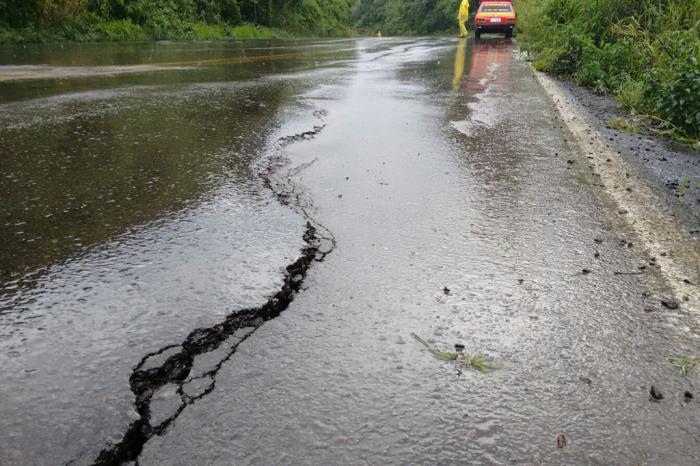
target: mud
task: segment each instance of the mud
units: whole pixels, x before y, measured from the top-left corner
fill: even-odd
[[[607,123],[616,118],[631,118],[620,107],[619,103],[608,97],[596,94],[571,82],[560,82],[561,86],[567,90],[571,99],[575,100],[582,110],[581,117],[601,134],[607,145],[635,168],[635,172],[640,174],[646,182],[653,183],[659,193],[666,193],[664,200],[670,207],[679,212],[679,218],[694,235],[700,235],[700,152],[678,142],[651,134],[632,134],[616,130]]]

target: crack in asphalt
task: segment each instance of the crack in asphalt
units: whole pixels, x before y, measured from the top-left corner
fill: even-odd
[[[323,119],[327,113],[323,110],[317,110],[312,113],[322,124],[314,126],[312,130],[280,138],[277,142],[276,155],[267,161],[267,166],[260,174],[263,184],[274,193],[280,203],[291,208],[303,216],[306,221],[306,227],[303,237],[305,245],[298,260],[287,266],[282,287],[269,300],[259,307],[246,309],[231,313],[221,322],[211,327],[196,329],[189,334],[182,344],[168,345],[143,357],[133,371],[129,381],[139,419],[131,424],[120,442],[102,450],[95,461],[95,465],[117,465],[137,461],[145,445],[154,436],[162,436],[184,410],[213,392],[216,387],[216,377],[219,371],[235,354],[239,345],[245,341],[266,322],[279,316],[291,303],[301,289],[307,273],[313,263],[322,261],[335,249],[335,239],[331,232],[314,218],[311,212],[313,201],[291,178],[312,164],[315,160],[289,170],[285,176],[279,176],[279,171],[290,162],[283,152],[285,147],[295,142],[312,139],[326,127]],[[178,404],[170,416],[163,421],[154,420],[152,405],[155,395],[169,385],[173,385],[179,398]],[[225,350],[222,358],[211,368],[199,374],[194,374],[197,356],[211,353],[221,348]],[[188,393],[187,385],[197,381],[203,381],[205,385],[197,394]],[[159,364],[153,362],[160,357],[166,360]]]

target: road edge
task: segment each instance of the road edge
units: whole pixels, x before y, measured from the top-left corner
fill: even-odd
[[[582,158],[587,161],[592,173],[600,182],[606,195],[618,207],[618,213],[635,234],[649,255],[654,258],[658,269],[667,282],[677,303],[696,315],[700,315],[700,291],[698,285],[700,281],[700,242],[684,229],[673,210],[665,201],[663,196],[638,174],[638,169],[628,162],[606,142],[605,136],[583,118],[586,110],[570,92],[558,81],[543,73],[531,68],[536,78],[553,101],[554,106],[573,137]]]

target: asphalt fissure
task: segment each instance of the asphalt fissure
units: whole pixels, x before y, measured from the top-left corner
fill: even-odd
[[[308,271],[314,262],[322,262],[335,246],[335,239],[329,231],[314,219],[310,212],[311,201],[297,184],[293,182],[292,177],[310,164],[303,165],[278,178],[277,173],[288,161],[281,151],[290,144],[314,138],[325,128],[325,122],[309,131],[280,138],[277,143],[278,156],[268,159],[267,166],[260,174],[264,185],[274,193],[279,202],[299,212],[307,221],[303,239],[306,244],[297,260],[286,267],[283,284],[280,289],[261,306],[237,311],[230,314],[221,322],[211,327],[197,329],[191,332],[180,345],[169,345],[145,356],[134,369],[129,380],[131,390],[135,397],[135,407],[139,418],[131,424],[120,442],[102,451],[95,460],[94,465],[119,465],[138,460],[146,443],[154,436],[163,434],[187,407],[194,404],[214,391],[218,372],[236,352],[239,346],[266,322],[277,317],[288,308],[301,288]],[[153,411],[154,395],[169,385],[175,386],[179,400],[178,404],[164,420],[155,418]],[[210,369],[198,374],[193,374],[197,357],[220,349],[224,349],[223,357]],[[187,384],[203,380],[205,387],[194,395],[186,390]],[[325,113],[322,109],[314,112],[315,118],[322,119]],[[157,359],[165,359],[161,362],[153,363]]]

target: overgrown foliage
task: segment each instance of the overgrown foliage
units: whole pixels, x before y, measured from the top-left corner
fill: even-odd
[[[256,28],[271,31],[282,30],[301,35],[329,36],[346,34],[355,0],[0,0],[0,42],[34,42],[56,40],[132,40],[155,39],[199,39],[233,37],[249,34],[257,37]]]
[[[457,16],[460,0],[358,0],[353,16],[355,27],[360,30],[374,31],[375,30],[394,35],[401,35],[430,34],[442,32],[450,32],[455,33],[457,29]],[[478,1],[473,0],[471,5],[472,11],[476,8]]]
[[[531,54],[536,68],[559,76],[568,77],[599,92],[616,96],[630,113],[643,116],[661,130],[690,141],[700,139],[700,0],[515,0],[519,14],[519,26],[526,42],[526,50]]]

